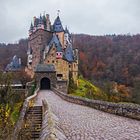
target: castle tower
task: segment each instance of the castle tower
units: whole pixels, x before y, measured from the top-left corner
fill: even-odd
[[[30,28],[33,29],[29,31],[29,36],[28,49],[29,47],[32,51],[32,56],[30,53],[28,56],[30,62],[28,62],[28,67],[29,67],[34,70],[34,68],[35,68],[37,64],[42,63],[43,63],[43,54],[46,44],[48,44],[52,37],[52,32],[46,30],[45,27],[47,27],[47,25],[43,20],[43,16],[42,18],[41,14],[39,18],[34,17],[34,24],[30,26],[32,27]],[[48,28],[50,28],[49,26]]]

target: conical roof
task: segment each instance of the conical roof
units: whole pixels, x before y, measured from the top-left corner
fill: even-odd
[[[53,27],[53,31],[56,32],[63,32],[64,30],[59,16],[58,15],[54,22]]]

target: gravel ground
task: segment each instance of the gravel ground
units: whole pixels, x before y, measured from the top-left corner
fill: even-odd
[[[48,103],[50,106],[51,110],[57,117],[59,121],[59,127],[65,135],[67,138],[67,140],[140,140],[140,121],[138,121],[131,119],[106,113],[87,107],[71,103],[68,102],[62,99],[50,90],[43,90],[38,93],[36,104],[37,105],[41,105],[42,101],[42,99],[46,98]]]

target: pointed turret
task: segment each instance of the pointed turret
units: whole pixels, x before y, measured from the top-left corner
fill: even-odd
[[[65,29],[65,33],[70,34],[69,30],[68,29],[66,25]]]
[[[60,19],[59,15],[58,15],[54,22],[53,27],[53,31],[56,32],[63,32],[64,30]]]
[[[30,27],[29,31],[29,35],[31,35],[33,32],[34,27],[33,26],[32,21]]]
[[[40,13],[40,18],[38,18],[38,29],[44,29],[43,18]]]
[[[46,19],[45,12],[42,18],[43,18],[44,29],[46,29],[47,25],[46,24]]]
[[[34,25],[33,30],[34,33],[37,29],[37,23],[38,25],[36,16],[34,16],[33,21]]]
[[[46,26],[47,31],[51,31],[51,24],[49,14],[46,14],[46,24],[47,28]]]

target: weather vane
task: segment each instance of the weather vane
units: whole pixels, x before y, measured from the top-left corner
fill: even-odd
[[[57,10],[57,14],[59,17],[60,11],[60,10]]]

